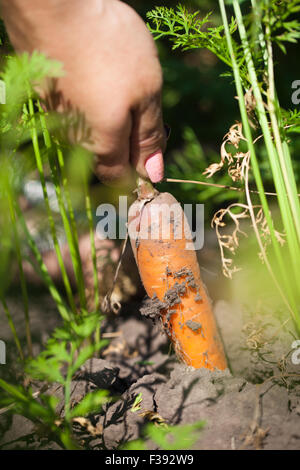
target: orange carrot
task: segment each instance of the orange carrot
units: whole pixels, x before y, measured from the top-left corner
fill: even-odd
[[[188,365],[198,368],[203,367],[224,370],[227,365],[222,343],[219,336],[211,304],[201,278],[195,249],[187,249],[187,244],[192,242],[187,220],[180,205],[170,193],[159,193],[152,188],[151,184],[140,179],[138,200],[133,203],[129,211],[129,233],[134,254],[141,278],[148,296],[152,299],[152,306],[148,312],[150,316],[160,319],[164,329],[173,343],[177,356]],[[178,238],[178,227],[185,227],[185,232],[182,228],[181,238]],[[170,227],[170,234],[166,233],[161,233],[163,228],[167,232]]]

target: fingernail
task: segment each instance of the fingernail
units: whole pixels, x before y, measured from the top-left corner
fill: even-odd
[[[159,150],[148,157],[145,163],[145,167],[151,182],[155,183],[159,182],[163,179],[164,175],[164,164],[162,152]]]

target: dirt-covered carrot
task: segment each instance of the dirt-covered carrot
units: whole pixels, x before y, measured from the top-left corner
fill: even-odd
[[[200,272],[195,250],[191,248],[191,235],[187,220],[181,206],[170,193],[159,193],[153,189],[150,183],[140,180],[138,200],[134,202],[129,211],[129,233],[134,254],[143,284],[148,295],[152,300],[144,313],[161,320],[164,329],[172,341],[178,357],[187,364],[196,368],[205,367],[211,369],[225,369],[227,365],[222,343],[219,336],[210,300],[201,279]]]

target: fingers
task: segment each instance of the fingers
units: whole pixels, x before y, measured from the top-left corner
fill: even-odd
[[[163,155],[166,145],[166,135],[159,108],[155,110],[153,105],[143,112],[137,112],[132,120],[129,115],[126,123],[123,124],[121,129],[107,129],[107,133],[103,128],[101,134],[97,140],[99,141],[98,151],[96,155],[95,166],[96,173],[103,182],[110,183],[114,182],[120,184],[131,179],[132,175],[132,166],[134,166],[137,172],[142,176],[149,179],[154,183],[160,182],[164,176],[164,166]],[[130,135],[128,132],[129,120],[132,127]]]
[[[157,93],[152,98],[148,98],[135,107],[134,111],[130,114],[130,107],[125,105],[112,114],[115,118],[111,121],[106,113],[106,118],[92,127],[98,129],[94,150],[96,154],[95,165],[95,169],[96,173],[101,180],[106,183],[114,183],[121,184],[126,181],[130,181],[132,177],[132,165],[140,175],[151,180],[154,183],[161,181],[164,175],[163,153],[166,146],[166,132],[163,124],[160,101],[160,97]]]
[[[130,149],[130,139],[132,124],[131,114],[130,114],[126,105],[119,105],[113,110],[113,105],[104,108],[111,111],[104,114],[99,113],[98,120],[94,122],[92,126],[94,130],[93,137],[94,142],[90,149],[95,153],[95,162],[94,166],[96,174],[102,182],[111,185],[118,185],[129,184],[132,177],[132,169],[129,161]]]
[[[133,113],[132,128],[130,147],[130,159],[132,164],[140,175],[144,177],[149,177],[151,181],[155,183],[161,181],[164,175],[163,155],[166,145],[166,135],[163,123],[161,108],[160,91],[149,99],[138,106]]]

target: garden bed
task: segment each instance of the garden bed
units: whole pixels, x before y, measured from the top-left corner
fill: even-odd
[[[74,425],[75,432],[83,448],[102,449],[116,449],[128,442],[141,437],[145,425],[151,419],[160,426],[165,423],[169,425],[188,424],[204,419],[205,423],[193,448],[198,449],[299,449],[300,443],[299,425],[300,413],[299,365],[292,365],[290,350],[294,339],[291,321],[270,311],[251,313],[247,306],[242,306],[233,300],[216,299],[214,309],[227,354],[230,370],[212,372],[205,369],[196,370],[179,363],[173,353],[169,351],[169,344],[164,334],[139,312],[146,300],[126,304],[119,315],[106,318],[102,326],[102,333],[111,339],[99,358],[90,359],[81,369],[72,382],[72,404],[78,403],[89,390],[108,389],[115,400],[105,405],[102,412]],[[2,413],[0,417],[1,449],[47,449],[60,447],[49,439],[49,435],[21,416]],[[60,321],[51,300],[46,294],[34,295],[35,303],[32,308],[31,323],[36,352],[40,350],[40,344]],[[22,308],[16,300],[11,299],[10,304],[13,309],[18,327],[22,331]],[[8,347],[9,363],[0,370],[9,376],[15,369],[13,362],[13,348]],[[46,392],[62,398],[62,388],[54,383]],[[209,269],[205,276],[210,287],[218,285],[219,278],[214,277]],[[1,337],[8,341],[9,333],[3,319],[1,322]],[[141,400],[135,412],[133,404],[140,393]],[[158,447],[150,439],[146,444],[151,450]],[[63,402],[58,405],[57,413],[63,413]]]

